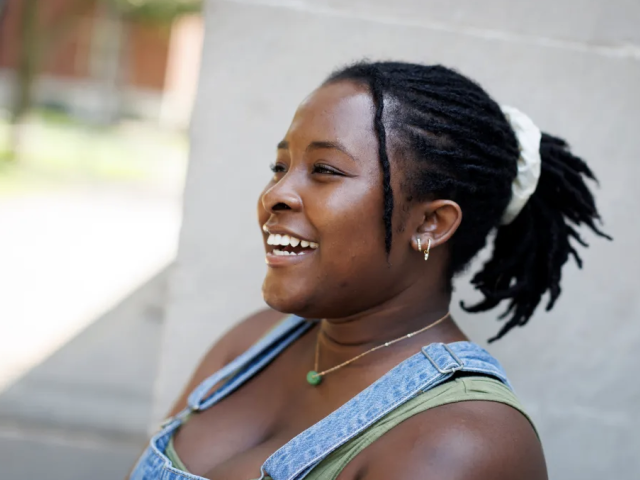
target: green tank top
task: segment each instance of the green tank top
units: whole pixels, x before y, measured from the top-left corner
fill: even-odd
[[[309,473],[305,480],[334,480],[353,458],[391,429],[410,417],[435,407],[465,401],[492,401],[508,405],[522,413],[529,420],[535,431],[535,427],[512,391],[501,382],[490,377],[482,376],[461,376],[448,381],[417,396],[401,405],[326,457]],[[188,471],[177,454],[173,445],[173,439],[170,439],[165,454],[176,468],[188,473]]]

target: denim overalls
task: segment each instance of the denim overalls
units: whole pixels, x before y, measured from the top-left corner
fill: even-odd
[[[301,480],[326,456],[391,411],[411,398],[440,384],[453,376],[456,371],[473,372],[494,377],[511,387],[501,366],[490,354],[477,345],[469,342],[456,342],[449,344],[435,343],[422,348],[420,352],[404,361],[334,412],[298,435],[271,455],[261,467],[260,479],[287,480]],[[296,316],[290,316],[244,353],[200,384],[189,396],[187,408],[164,423],[160,432],[153,436],[148,447],[137,463],[129,480],[204,480],[203,477],[190,474],[174,468],[164,453],[170,438],[189,413],[205,410],[230,394],[271,361],[288,346],[313,326],[314,322],[308,321]],[[208,391],[222,380],[227,381],[207,397]]]

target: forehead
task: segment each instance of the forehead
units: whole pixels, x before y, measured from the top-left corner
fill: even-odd
[[[357,155],[367,153],[372,147],[374,152],[377,144],[373,127],[374,107],[373,102],[367,88],[352,82],[342,81],[322,86],[316,90],[304,100],[298,108],[286,136],[286,138],[294,148],[305,148],[308,143],[315,141],[338,141]]]

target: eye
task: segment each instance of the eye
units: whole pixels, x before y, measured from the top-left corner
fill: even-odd
[[[343,175],[343,173],[332,167],[327,166],[322,164],[316,164],[313,168],[312,173],[322,174],[327,175]]]
[[[278,164],[271,164],[269,168],[274,174],[276,173],[280,173],[285,171],[285,166],[280,163],[276,163]]]

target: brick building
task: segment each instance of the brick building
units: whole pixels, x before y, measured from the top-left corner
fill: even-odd
[[[181,18],[171,25],[162,25],[126,22],[94,0],[89,0],[83,5],[75,0],[48,0],[38,3],[36,36],[41,39],[45,52],[35,90],[36,103],[57,106],[82,117],[98,119],[124,115],[144,118],[184,126],[188,120],[197,76],[202,30],[199,16]],[[23,0],[8,0],[0,21],[0,107],[9,107],[11,103],[14,73],[20,58]]]

